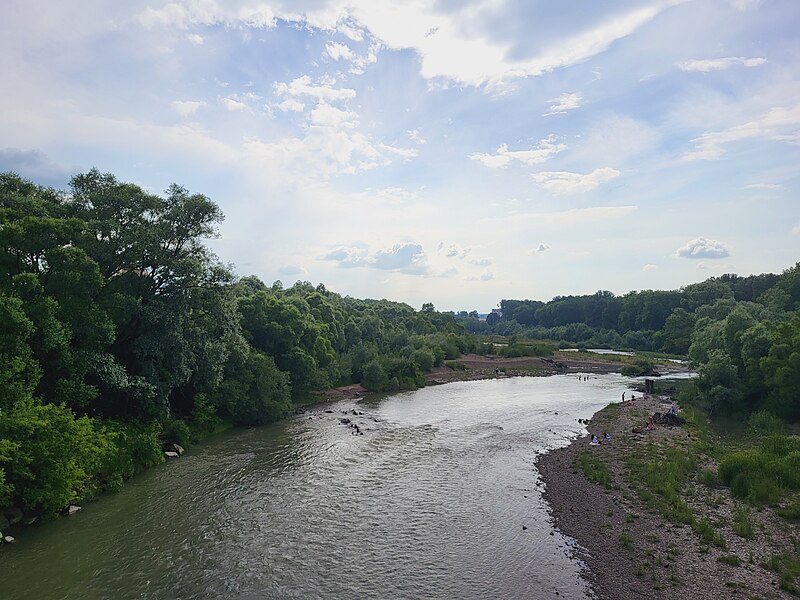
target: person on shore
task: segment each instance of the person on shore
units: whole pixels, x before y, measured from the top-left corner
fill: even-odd
[[[622,395],[622,402],[625,402],[625,392],[623,392]]]
[[[590,445],[600,445],[600,442],[597,437],[596,434],[592,434]]]
[[[670,408],[670,414],[675,415],[677,415],[678,412],[676,403],[673,401]]]
[[[605,432],[603,434],[603,439],[605,442],[609,442],[611,441],[611,437],[609,433]]]
[[[648,419],[647,427],[645,427],[649,430],[654,430],[656,429],[656,425],[654,419],[652,415],[650,415]]]

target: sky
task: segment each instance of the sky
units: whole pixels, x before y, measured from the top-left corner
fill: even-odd
[[[267,283],[309,281],[345,295],[402,301],[416,307],[432,301],[438,310],[489,310],[504,298],[548,300],[557,295],[676,288],[725,273],[780,272],[800,260],[800,5],[796,0],[487,0],[471,2],[452,0],[178,0],[167,2],[132,0],[5,0],[0,7],[0,171],[13,171],[38,183],[66,189],[72,176],[95,167],[158,194],[175,182],[218,203],[227,218],[209,247],[240,276],[256,275]]]

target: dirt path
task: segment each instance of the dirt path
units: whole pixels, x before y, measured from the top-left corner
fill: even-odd
[[[586,549],[582,558],[589,567],[589,578],[599,598],[629,600],[645,598],[677,600],[745,598],[795,598],[778,588],[777,576],[762,565],[771,555],[791,545],[791,526],[777,520],[772,511],[749,511],[755,530],[753,539],[743,539],[732,530],[737,505],[726,489],[710,489],[698,483],[690,483],[685,495],[697,520],[708,519],[725,539],[725,549],[704,542],[690,526],[671,523],[657,510],[649,508],[625,478],[625,464],[631,457],[652,455],[671,447],[684,447],[693,441],[691,430],[685,427],[659,427],[652,432],[644,428],[648,416],[656,412],[666,412],[670,405],[666,399],[654,396],[634,402],[613,405],[597,413],[587,428],[600,437],[605,430],[612,436],[611,442],[596,446],[589,446],[589,435],[578,439],[569,446],[539,457],[538,468],[545,485],[544,497],[550,505],[556,526]],[[576,463],[581,452],[587,452],[607,465],[613,479],[612,490],[590,482]]]

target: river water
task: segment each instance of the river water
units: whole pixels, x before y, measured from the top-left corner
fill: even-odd
[[[627,390],[631,380],[612,373],[581,381],[574,375],[452,383],[370,401],[344,401],[269,427],[228,432],[203,444],[189,454],[148,471],[127,484],[123,491],[86,505],[77,515],[25,529],[14,546],[0,552],[0,597],[12,599],[235,598],[361,599],[440,598],[444,599],[503,598],[587,598],[590,593],[574,555],[574,543],[553,530],[534,463],[537,454],[565,444],[584,431],[577,418],[587,418]],[[354,408],[363,414],[346,416],[358,423],[363,435],[339,421]]]

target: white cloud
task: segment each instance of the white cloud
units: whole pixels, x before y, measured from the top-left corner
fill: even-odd
[[[712,160],[717,159],[724,155],[726,145],[746,140],[763,139],[763,140],[796,143],[800,142],[800,104],[790,108],[780,107],[773,108],[757,119],[717,132],[708,132],[692,140],[696,148],[683,156],[687,160]]]
[[[783,186],[779,184],[763,183],[754,183],[752,184],[748,184],[741,189],[749,189],[772,190],[778,190],[783,189]]]
[[[307,271],[303,268],[299,266],[295,265],[285,265],[278,269],[279,274],[284,275],[292,276],[299,275],[306,275]]]
[[[578,93],[565,93],[557,98],[552,99],[548,101],[554,103],[549,106],[549,111],[542,116],[548,116],[558,114],[563,114],[570,110],[571,110],[581,107],[582,96]]]
[[[642,268],[643,273],[644,272],[648,272],[653,271],[658,269],[658,266],[654,264],[645,264]]]
[[[194,34],[189,34],[186,36],[189,41],[196,45],[202,45],[204,42],[204,38],[200,35],[193,33]]]
[[[537,247],[530,250],[531,255],[532,254],[540,254],[550,249],[549,245],[544,243],[540,243]]]
[[[343,110],[333,107],[321,102],[311,111],[310,118],[310,124],[314,126],[352,129],[356,127],[358,123],[358,115],[351,111]]]
[[[421,134],[419,130],[415,129],[413,130],[409,130],[406,132],[409,138],[414,142],[420,145],[423,145],[427,143],[427,141]]]
[[[347,45],[334,42],[326,44],[325,50],[328,56],[334,60],[338,61],[341,60],[352,60],[355,56],[352,50]]]
[[[730,248],[724,243],[716,240],[700,237],[689,241],[685,245],[677,249],[676,255],[683,258],[696,259],[720,259],[730,256]]]
[[[220,100],[221,104],[229,111],[236,112],[244,110],[248,106],[244,103],[229,97],[225,97]]]
[[[310,96],[327,102],[331,102],[347,100],[354,98],[356,94],[355,90],[347,88],[334,88],[330,82],[323,81],[318,84],[313,84],[309,75],[304,75],[295,79],[288,83],[278,82],[274,84],[275,95],[296,97],[297,96]]]
[[[284,112],[302,112],[305,108],[304,104],[292,98],[289,98],[278,104],[277,103],[277,108]]]
[[[184,117],[192,115],[201,107],[206,106],[206,102],[202,101],[171,101],[171,106],[175,112]]]
[[[516,78],[540,75],[561,68],[581,63],[607,50],[613,43],[634,33],[669,8],[688,0],[663,0],[613,16],[602,22],[571,35],[564,35],[532,58],[515,58],[509,41],[490,36],[483,26],[487,16],[499,17],[501,3],[490,1],[463,8],[454,16],[428,0],[419,0],[399,3],[388,0],[357,0],[321,3],[315,9],[301,10],[260,5],[240,5],[207,1],[176,0],[157,9],[148,7],[138,15],[139,21],[146,27],[173,27],[184,30],[196,25],[207,26],[221,24],[233,29],[240,26],[274,28],[278,19],[328,31],[339,32],[356,41],[363,38],[362,29],[367,31],[385,47],[395,50],[412,49],[420,56],[420,74],[427,79],[441,78],[462,85],[499,87]]]
[[[439,251],[444,250],[445,257],[450,258],[457,258],[462,260],[467,257],[471,251],[471,248],[459,248],[454,244],[452,244],[445,249],[443,249],[443,245],[440,245]]]
[[[737,10],[741,11],[745,11],[753,9],[759,7],[763,2],[763,0],[732,0],[732,4]]]
[[[712,71],[723,70],[736,65],[748,67],[754,67],[762,65],[766,63],[766,58],[725,57],[714,59],[692,59],[684,61],[678,64],[679,68],[683,71],[693,71],[707,73]]]
[[[548,190],[556,194],[566,194],[587,192],[596,189],[600,184],[609,182],[619,176],[620,172],[616,169],[605,167],[607,168],[598,168],[587,174],[583,174],[571,172],[541,172],[532,174],[533,179],[543,187]]]
[[[507,144],[502,144],[494,154],[478,153],[473,153],[469,155],[470,159],[477,161],[489,168],[501,168],[506,166],[515,160],[528,165],[540,164],[566,149],[567,145],[560,143],[556,143],[555,135],[551,135],[546,138],[541,140],[532,150],[509,151]]]
[[[793,235],[800,235],[800,224],[797,224],[799,225],[794,226],[791,231]]]
[[[477,266],[490,266],[494,263],[492,258],[475,258],[468,260],[469,264]]]
[[[489,281],[494,280],[495,276],[493,272],[489,270],[485,270],[482,274],[476,276],[472,276],[464,277],[465,281]]]

